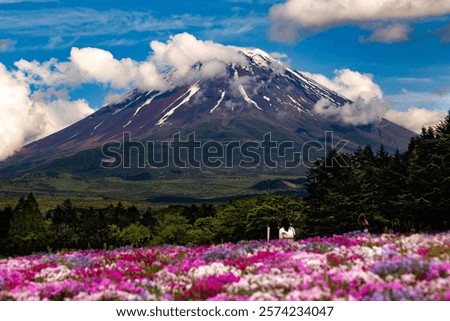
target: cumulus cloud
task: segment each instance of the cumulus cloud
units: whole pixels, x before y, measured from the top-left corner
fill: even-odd
[[[357,125],[367,124],[375,122],[381,119],[384,114],[388,111],[388,106],[387,102],[376,98],[372,98],[368,102],[361,98],[357,99],[351,103],[347,103],[342,106],[337,106],[326,99],[322,98],[316,104],[314,108],[314,112],[320,115],[323,115],[329,118],[346,123],[346,124]]]
[[[64,98],[59,98],[54,95],[50,99],[46,99],[46,95],[33,95],[28,84],[23,82],[12,73],[8,71],[4,65],[0,63],[0,144],[2,147],[0,150],[0,160],[4,159],[11,155],[23,145],[30,142],[48,135],[67,126],[72,123],[87,116],[93,111],[84,100],[70,101]]]
[[[200,73],[196,73],[197,76],[210,77],[225,72],[225,63],[245,63],[245,57],[240,53],[236,47],[227,46],[210,41],[204,41],[196,39],[193,35],[186,33],[182,33],[174,36],[166,43],[158,41],[152,41],[150,45],[153,51],[153,55],[150,59],[159,66],[166,66],[173,67],[175,71],[174,77],[179,78],[184,78],[190,72],[193,65],[199,62],[203,65],[200,69]]]
[[[373,98],[381,99],[383,96],[381,89],[373,80],[373,76],[370,74],[364,74],[348,69],[335,70],[335,78],[330,79],[323,75],[319,74],[313,74],[306,72],[303,73],[324,86],[337,92],[351,100],[355,100],[361,97],[364,101],[368,101]]]
[[[280,35],[284,37],[295,31],[292,35],[298,37],[299,33],[298,28],[304,30],[320,30],[337,26],[352,24],[363,25],[371,21],[386,22],[387,25],[377,28],[371,36],[373,41],[381,40],[384,42],[404,41],[410,30],[404,26],[391,23],[411,20],[415,20],[430,17],[441,16],[450,13],[450,2],[446,0],[381,0],[377,1],[357,0],[338,0],[334,1],[322,0],[288,0],[284,3],[275,5],[270,9],[270,17],[274,24],[273,28],[276,30],[281,28],[284,32],[275,33],[274,36]]]
[[[55,59],[50,60],[42,63],[35,61],[20,60],[14,64],[19,70],[21,77],[35,84],[40,85],[60,86],[61,85],[78,85],[84,83],[93,83],[106,84],[118,89],[125,89],[138,88],[145,89],[149,88],[160,89],[166,88],[164,82],[155,65],[149,61],[139,62],[135,61],[129,58],[118,60],[108,51],[96,48],[77,48],[72,48],[68,62],[61,62]]]
[[[151,41],[150,46],[153,51],[145,61],[136,61],[130,58],[116,59],[111,52],[97,48],[72,48],[67,62],[53,59],[44,62],[21,60],[14,63],[15,70],[7,70],[5,66],[0,64],[0,122],[2,149],[0,153],[0,160],[11,155],[24,144],[43,137],[63,128],[94,112],[84,100],[70,101],[70,91],[84,84],[97,84],[110,89],[111,94],[105,98],[105,103],[114,102],[121,97],[121,92],[137,88],[144,90],[166,90],[173,86],[199,79],[214,77],[226,74],[226,63],[245,63],[246,59],[237,47],[226,46],[210,41],[202,41],[187,33],[172,36],[167,42]],[[163,73],[170,68],[170,78]]]
[[[64,62],[53,59],[44,62],[20,60],[14,64],[18,69],[19,77],[35,85],[52,86],[75,86],[85,83],[96,83],[110,86],[116,89],[130,90],[135,88],[163,90],[168,89],[171,85],[191,81],[193,77],[202,78],[207,78],[225,74],[227,63],[245,63],[245,56],[235,47],[227,46],[209,41],[199,40],[187,33],[183,33],[171,37],[167,42],[153,41],[149,44],[153,51],[146,61],[136,61],[130,58],[116,59],[111,52],[97,48],[72,48],[70,53],[69,60]],[[171,79],[164,79],[162,72],[172,68]],[[192,68],[194,64],[198,64],[198,70]]]
[[[111,84],[113,88],[127,88],[136,87],[144,89],[150,88],[163,89],[161,85],[164,82],[155,65],[149,62],[137,62],[129,58],[125,58],[120,60],[115,59],[110,52],[96,48],[72,48],[70,58],[73,65],[83,76],[83,81],[87,81],[91,80],[95,82]]]
[[[389,104],[383,97],[382,91],[378,85],[373,82],[372,75],[368,74],[362,74],[358,72],[347,69],[335,70],[335,76],[332,80],[322,75],[317,75],[305,73],[310,77],[318,82],[331,89],[352,100],[352,102],[339,107],[325,99],[321,99],[314,107],[314,111],[319,114],[349,124],[356,125],[372,123],[382,118],[389,108]]]
[[[167,42],[153,41],[149,44],[152,51],[147,60],[143,61],[136,61],[130,58],[116,59],[110,51],[97,48],[82,48],[72,47],[68,61],[60,61],[54,58],[44,62],[30,61],[22,59],[14,63],[17,69],[16,78],[22,81],[40,87],[56,87],[63,86],[74,87],[87,83],[96,83],[116,89],[129,90],[134,88],[164,90],[181,81],[195,77],[207,78],[225,74],[226,70],[226,64],[233,63],[246,63],[246,58],[237,47],[227,46],[209,41],[199,40],[187,33],[182,33],[171,37]],[[170,78],[164,77],[164,72],[171,68]],[[197,68],[193,68],[195,64]]]
[[[384,117],[391,121],[403,126],[417,133],[420,133],[423,127],[428,127],[436,125],[440,121],[444,118],[446,114],[439,110],[431,110],[423,108],[414,107],[410,107],[405,111],[397,111],[392,109],[387,111]]]
[[[323,85],[352,100],[352,102],[339,107],[326,99],[322,99],[317,102],[314,108],[314,112],[318,114],[337,121],[341,121],[348,124],[359,125],[371,123],[384,118],[389,120],[413,131],[419,133],[422,127],[432,126],[438,123],[445,115],[441,110],[433,110],[425,108],[411,107],[405,111],[398,111],[392,108],[391,100],[386,98],[380,88],[373,80],[373,76],[369,74],[362,74],[358,72],[347,69],[335,71],[335,77],[330,79],[323,75],[317,74],[303,73]]]

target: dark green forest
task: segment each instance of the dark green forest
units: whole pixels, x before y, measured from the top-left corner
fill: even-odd
[[[382,147],[375,153],[369,145],[349,155],[339,155],[333,151],[308,173],[308,187],[309,197],[303,223],[306,233],[310,235],[322,235],[347,232],[351,227],[348,222],[355,223],[359,214],[364,213],[371,224],[371,230],[377,233],[390,230],[404,233],[448,230],[450,226],[450,111],[445,119],[435,127],[423,128],[421,134],[411,139],[407,151],[390,155]]]
[[[274,217],[279,222],[286,216],[297,230],[297,237],[319,236],[345,233],[359,230],[358,216],[363,213],[369,222],[370,233],[397,232],[403,233],[444,231],[450,228],[450,112],[440,124],[432,128],[424,128],[421,134],[412,138],[407,150],[403,153],[388,154],[382,146],[376,152],[369,146],[362,148],[351,154],[342,154],[332,151],[323,159],[316,162],[317,166],[310,170],[307,177],[307,187],[308,197],[284,196],[269,194],[254,198],[241,198],[219,205],[206,204],[186,206],[174,205],[156,209],[149,208],[143,211],[134,206],[125,207],[120,203],[101,208],[77,208],[69,198],[51,210],[43,212],[32,193],[19,199],[15,207],[7,207],[0,210],[0,256],[22,255],[43,251],[61,251],[75,249],[106,249],[124,246],[139,246],[169,244],[204,244],[230,242],[252,239],[265,239],[267,222]]]

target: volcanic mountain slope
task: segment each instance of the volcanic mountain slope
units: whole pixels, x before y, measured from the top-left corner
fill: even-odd
[[[234,140],[261,141],[264,135],[270,132],[273,139],[279,142],[288,140],[300,145],[311,140],[323,142],[326,131],[332,131],[335,141],[348,140],[345,151],[355,150],[358,146],[371,145],[377,148],[381,143],[390,151],[405,149],[414,133],[385,119],[369,125],[355,126],[332,121],[314,113],[314,105],[323,98],[339,107],[352,101],[322,86],[306,76],[287,67],[263,51],[255,49],[238,49],[244,59],[243,63],[228,63],[212,76],[203,76],[210,73],[202,63],[194,64],[183,82],[173,79],[173,70],[165,72],[165,80],[172,85],[167,91],[147,90],[133,90],[120,102],[105,106],[90,116],[52,135],[23,147],[17,154],[1,164],[3,175],[23,173],[31,170],[58,171],[72,170],[77,174],[88,174],[98,170],[102,156],[98,149],[105,143],[122,140],[124,133],[128,133],[133,140],[147,140],[154,141],[169,140],[179,131],[182,137],[194,132],[197,139],[204,141],[215,140],[224,143]]]

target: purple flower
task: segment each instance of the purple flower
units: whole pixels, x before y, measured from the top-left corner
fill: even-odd
[[[450,233],[439,234],[389,235],[372,236],[351,234],[303,239],[295,243],[254,241],[205,246],[166,246],[135,249],[129,247],[108,251],[78,251],[62,254],[44,254],[0,260],[0,300],[319,300],[450,300],[450,259],[445,249],[450,243]]]
[[[396,259],[384,261],[376,262],[371,269],[372,272],[379,275],[384,278],[388,276],[398,277],[403,274],[414,274],[418,278],[423,278],[427,274],[430,269],[430,263],[427,261],[411,258],[396,258]]]

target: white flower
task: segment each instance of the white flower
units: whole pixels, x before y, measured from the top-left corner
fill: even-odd
[[[239,270],[231,266],[225,265],[223,263],[219,262],[215,262],[210,265],[207,265],[201,266],[197,268],[191,268],[188,273],[191,276],[195,278],[212,276],[213,275],[220,275],[224,274],[231,273],[237,276],[241,274]]]
[[[71,270],[62,264],[61,266],[53,267],[49,267],[41,270],[35,277],[37,279],[42,279],[46,282],[57,282],[65,280],[70,273],[71,275]]]

